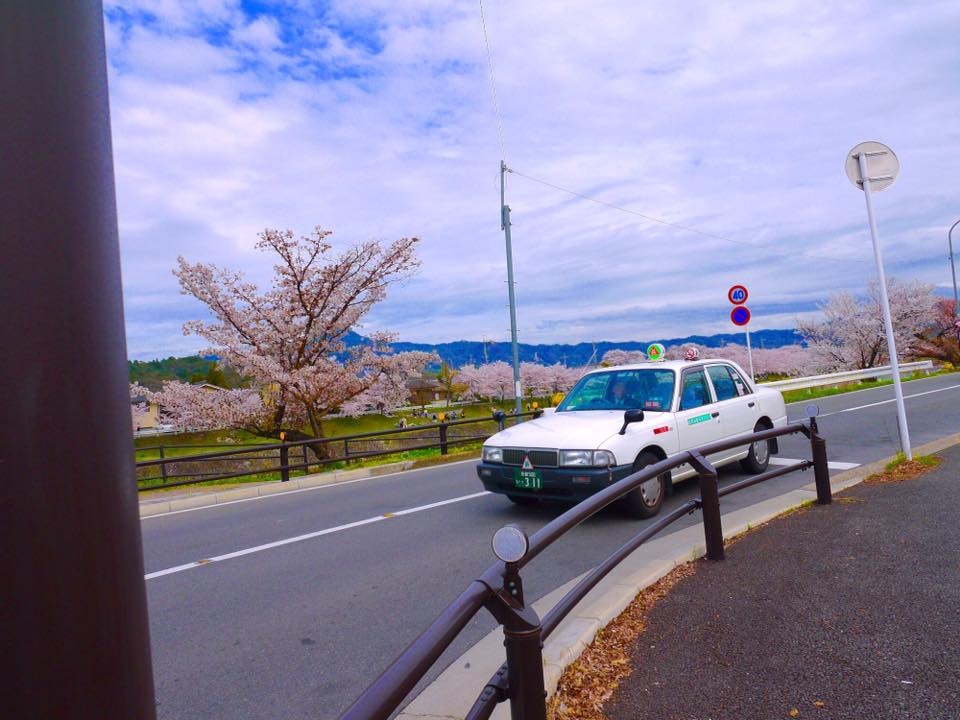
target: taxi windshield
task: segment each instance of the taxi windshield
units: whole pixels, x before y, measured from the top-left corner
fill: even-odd
[[[589,374],[582,378],[560,404],[556,412],[592,410],[618,410],[637,409],[660,412],[669,411],[674,392],[675,374],[672,369],[644,369],[614,370]]]

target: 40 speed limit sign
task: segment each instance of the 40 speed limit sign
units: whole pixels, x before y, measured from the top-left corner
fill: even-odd
[[[746,302],[748,296],[748,292],[745,286],[741,285],[733,285],[728,291],[728,298],[731,303],[735,305],[740,305]]]

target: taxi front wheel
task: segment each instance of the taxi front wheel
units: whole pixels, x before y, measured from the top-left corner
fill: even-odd
[[[643,519],[655,516],[659,511],[664,499],[671,474],[667,471],[645,482],[625,496],[624,503],[629,514],[634,517]],[[644,451],[637,458],[633,466],[633,472],[636,472],[647,466],[660,461],[660,457],[649,451]]]

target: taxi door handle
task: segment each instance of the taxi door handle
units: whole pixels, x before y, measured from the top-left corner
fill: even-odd
[[[711,413],[711,417],[715,418],[719,417],[720,413],[718,411],[716,412]]]
[[[755,402],[752,401],[748,403],[748,407],[753,407],[755,406]]]

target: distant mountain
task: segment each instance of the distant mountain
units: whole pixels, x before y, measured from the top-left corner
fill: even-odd
[[[689,343],[694,343],[709,347],[718,347],[728,344],[745,345],[744,333],[723,333],[709,336],[695,335],[681,338],[667,339],[652,338],[646,341],[630,341],[622,342],[600,341],[593,343],[561,344],[530,344],[520,343],[518,347],[520,360],[548,364],[562,363],[569,366],[586,365],[596,353],[594,360],[599,360],[609,350],[645,350],[651,342],[660,342],[667,346]],[[507,342],[486,342],[460,340],[435,344],[400,342],[393,343],[392,347],[398,352],[411,351],[436,352],[443,361],[454,367],[497,361],[511,362],[511,344]],[[793,329],[772,329],[751,332],[751,343],[753,347],[773,348],[802,343],[802,337]],[[358,333],[350,333],[346,339],[349,345],[361,344],[366,340]]]
[[[570,366],[582,366],[593,360],[598,361],[609,350],[645,350],[651,342],[660,342],[667,346],[689,343],[695,343],[709,347],[719,347],[726,344],[744,344],[743,333],[725,333],[708,336],[695,335],[682,338],[621,342],[601,341],[594,343],[560,344],[519,344],[519,360],[550,364],[561,363]],[[240,387],[246,383],[231,369],[221,370],[215,366],[216,356],[201,357],[190,356],[146,361],[132,361],[128,363],[131,382],[137,382],[153,390],[159,390],[165,380],[177,380],[185,382],[209,382],[225,387]],[[397,342],[391,345],[397,352],[414,351],[436,352],[443,361],[454,367],[497,361],[511,362],[511,346],[509,342],[487,342],[461,340],[436,344]],[[752,347],[773,348],[802,343],[802,338],[794,329],[762,330],[751,333]],[[362,335],[352,332],[344,338],[349,346],[367,342]]]

